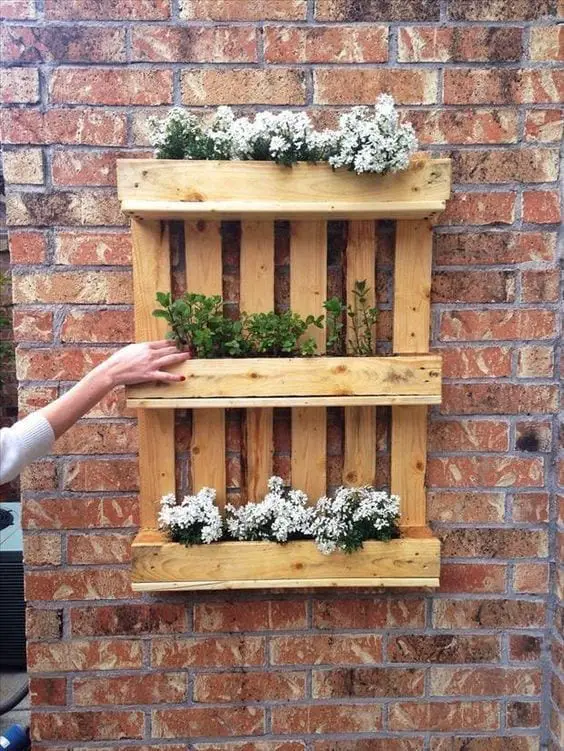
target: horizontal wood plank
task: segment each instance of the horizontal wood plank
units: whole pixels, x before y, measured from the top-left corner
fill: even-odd
[[[126,403],[129,408],[158,409],[192,409],[215,408],[232,409],[243,408],[306,407],[349,407],[404,405],[430,405],[442,403],[440,394],[422,396],[418,395],[395,395],[389,394],[378,396],[362,396],[286,397],[282,396],[274,397],[257,397],[189,398],[180,397],[172,398],[129,398]]]
[[[131,589],[136,592],[181,591],[217,591],[222,590],[283,589],[346,588],[369,588],[382,587],[405,588],[437,588],[440,584],[439,577],[381,577],[359,578],[348,577],[340,579],[336,578],[322,579],[250,580],[183,582],[176,581],[162,582],[132,582]]]

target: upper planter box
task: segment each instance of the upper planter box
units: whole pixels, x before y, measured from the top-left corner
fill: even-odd
[[[334,170],[327,164],[299,163],[290,168],[267,162],[244,161],[118,160],[118,192],[124,213],[133,216],[160,219],[236,219],[241,217],[297,219],[301,218],[366,219],[409,219],[426,218],[444,210],[446,201],[450,194],[450,159],[421,159],[414,161],[409,169],[399,173],[382,176],[369,174],[357,175],[343,169]]]

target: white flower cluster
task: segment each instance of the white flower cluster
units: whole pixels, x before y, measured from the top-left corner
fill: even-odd
[[[400,509],[398,497],[368,486],[359,488],[339,488],[334,498],[324,497],[318,499],[312,532],[319,550],[327,555],[338,549],[351,552],[362,547],[362,541],[370,539],[389,539],[395,535]]]
[[[356,107],[341,117],[339,130],[316,131],[308,115],[303,112],[282,111],[277,113],[261,112],[252,119],[245,117],[236,118],[229,107],[220,106],[207,126],[198,118],[182,109],[174,109],[165,120],[150,120],[152,140],[158,158],[173,159],[222,159],[274,161],[288,166],[299,161],[327,161],[334,167],[345,167],[358,173],[368,172],[381,173],[403,169],[408,166],[410,157],[417,150],[417,140],[411,124],[401,124],[391,96],[382,94],[374,107]]]
[[[243,541],[271,541],[285,543],[291,540],[313,538],[322,553],[329,554],[338,549],[351,552],[362,547],[363,541],[373,539],[388,540],[397,535],[399,512],[399,498],[368,486],[359,488],[339,488],[334,498],[321,497],[315,506],[308,505],[307,495],[301,491],[285,488],[281,477],[271,477],[268,483],[268,492],[263,500],[257,503],[251,502],[241,507],[227,506],[225,525],[215,504],[215,491],[206,487],[194,496],[186,496],[179,506],[173,494],[162,497],[159,525],[168,532],[172,540],[188,545],[214,542],[225,538]]]
[[[262,501],[255,503],[251,502],[242,507],[226,506],[227,516],[226,525],[229,535],[236,540],[252,541],[261,540],[273,540],[283,544],[291,539],[302,538],[309,535],[313,519],[314,509],[308,505],[308,496],[300,490],[285,489],[282,478],[277,477],[271,477],[268,483],[268,492]]]
[[[169,494],[162,497],[160,503],[160,510],[158,519],[160,528],[168,531],[173,540],[187,544],[208,544],[220,540],[223,535],[223,525],[220,511],[215,504],[216,498],[216,490],[204,487],[195,495],[186,495],[181,503],[177,504],[175,494]]]

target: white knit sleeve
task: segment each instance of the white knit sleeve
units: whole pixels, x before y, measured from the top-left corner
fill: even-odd
[[[33,413],[10,427],[0,429],[0,484],[8,482],[17,476],[24,467],[49,452],[55,440],[54,432],[49,422],[38,413]]]

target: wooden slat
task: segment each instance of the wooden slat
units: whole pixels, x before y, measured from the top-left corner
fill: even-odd
[[[274,307],[274,222],[260,222],[242,221],[241,228],[240,270],[240,310],[251,313],[271,311]],[[246,495],[248,500],[259,500],[266,494],[268,480],[272,474],[273,456],[273,411],[270,407],[246,410],[244,426],[246,470]]]
[[[326,298],[327,282],[327,226],[325,221],[311,221],[307,222],[292,222],[291,227],[290,254],[290,308],[303,316],[310,314],[317,316],[324,313],[323,303]],[[326,430],[327,420],[325,407],[311,408],[298,407],[292,409],[292,448],[291,463],[292,487],[306,491],[312,504],[326,492]],[[325,353],[325,329],[312,328],[311,334],[317,343],[317,352]]]
[[[217,503],[221,507],[225,504],[226,498],[225,418],[225,412],[221,409],[201,409],[193,412],[192,417],[191,472],[191,486],[194,493],[204,486],[214,488],[217,492]],[[186,273],[187,291],[209,295],[222,295],[222,267],[221,228],[219,222],[185,222]]]
[[[193,399],[184,397],[170,398],[127,398],[127,406],[131,408],[149,408],[154,409],[165,408],[200,409],[212,407],[219,408],[253,408],[264,407],[268,408],[279,407],[348,407],[362,407],[366,406],[440,404],[442,396],[438,393],[430,396],[410,395],[352,396],[324,396],[318,397],[312,396],[290,397],[235,397],[199,398]]]
[[[321,203],[348,211],[356,205],[363,204],[365,208],[376,203],[386,204],[415,202],[421,204],[447,200],[450,192],[450,160],[421,158],[414,161],[408,170],[383,176],[366,174],[357,175],[344,169],[335,171],[327,164],[297,164],[290,169],[269,162],[217,161],[118,160],[118,193],[120,200],[168,201],[189,203],[212,204],[216,202],[235,202],[244,208],[239,214],[244,214],[257,202],[279,205],[285,203],[314,205]]]
[[[394,309],[393,352],[398,353],[426,353],[429,346],[431,270],[432,258],[432,229],[427,221],[406,221],[397,223],[394,289]],[[398,405],[392,409],[391,490],[402,498],[402,524],[412,526],[426,525],[426,498],[424,482],[425,478],[427,449],[427,406],[404,407]]]
[[[345,443],[343,471],[343,483],[351,486],[374,485],[376,476],[376,409],[369,407],[348,407],[344,409],[345,421]],[[376,277],[375,270],[376,250],[375,225],[373,221],[351,221],[348,228],[348,239],[346,251],[346,279],[347,301],[354,304],[352,291],[356,281],[365,280],[370,288],[369,302],[372,307],[375,303]],[[347,343],[353,336],[351,319],[347,317]]]
[[[158,221],[143,221],[133,220],[131,227],[133,247],[133,278],[135,309],[135,331],[136,341],[157,340],[164,337],[166,332],[166,322],[151,315],[156,306],[156,291],[168,292],[171,286],[169,237],[168,226]],[[170,409],[138,410],[140,493],[140,523],[142,528],[156,528],[160,497],[175,490],[174,412]]]

